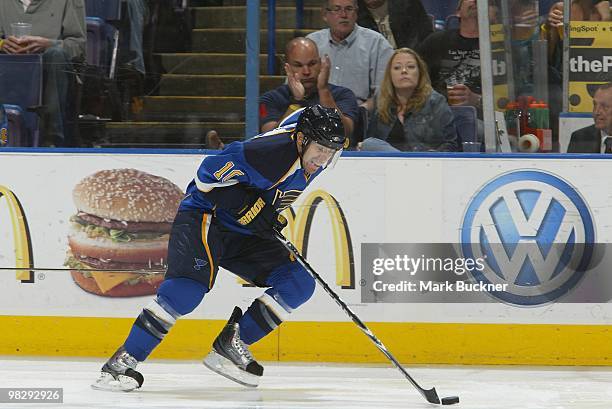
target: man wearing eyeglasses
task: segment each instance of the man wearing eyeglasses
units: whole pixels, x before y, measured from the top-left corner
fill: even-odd
[[[567,153],[612,153],[612,81],[600,86],[595,92],[593,99],[593,114],[594,124],[590,126],[576,130],[572,133]]]
[[[367,105],[383,78],[385,68],[393,50],[390,44],[380,33],[360,26],[356,24],[358,7],[357,0],[327,0],[322,3],[322,16],[329,28],[310,33],[307,37],[313,40],[317,45],[321,56],[328,54],[331,62],[331,66],[329,83],[348,88],[353,91],[361,105]]]

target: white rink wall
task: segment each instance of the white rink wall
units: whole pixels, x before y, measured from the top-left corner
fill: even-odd
[[[322,199],[317,211],[312,213],[307,255],[311,264],[364,321],[378,323],[386,330],[385,324],[426,325],[501,325],[505,328],[517,325],[552,325],[551,329],[566,326],[584,326],[586,332],[594,326],[605,332],[612,321],[612,307],[605,295],[599,295],[596,302],[581,302],[580,295],[594,290],[593,280],[581,280],[568,287],[568,294],[578,294],[573,302],[563,302],[564,298],[539,305],[517,305],[492,299],[485,302],[442,303],[434,302],[364,303],[359,282],[367,274],[361,270],[361,243],[462,243],[467,211],[484,188],[505,175],[528,171],[550,176],[568,186],[585,207],[567,206],[566,212],[579,211],[577,216],[566,221],[592,225],[592,234],[587,238],[597,243],[612,242],[611,206],[612,186],[605,175],[612,171],[612,161],[594,157],[585,158],[553,156],[423,155],[385,157],[352,155],[341,159],[334,170],[318,177],[292,206],[299,217],[305,218],[313,199]],[[203,156],[196,154],[0,153],[0,252],[0,315],[8,320],[15,317],[41,318],[134,319],[149,297],[111,298],[88,294],[75,285],[68,271],[15,272],[7,269],[16,266],[24,251],[15,240],[19,217],[10,201],[10,192],[18,199],[26,219],[31,256],[35,268],[63,268],[67,245],[69,219],[76,211],[71,195],[72,189],[83,178],[102,169],[132,168],[167,178],[184,190]],[[232,304],[247,306],[262,290],[255,288],[242,288],[233,275],[221,271],[214,288],[197,310],[184,320],[225,320]],[[317,290],[313,298],[288,319],[296,323],[346,323],[346,317],[324,291]],[[564,205],[567,191],[541,181],[523,182],[525,186]],[[286,233],[295,243],[304,240],[297,221]],[[512,215],[512,220],[538,224],[524,209],[523,214]],[[335,198],[342,212],[326,211],[325,206],[335,206],[329,195]],[[346,240],[338,233],[346,225],[351,248]],[[601,265],[610,265],[604,254]],[[493,201],[488,196],[481,207]],[[507,192],[498,196],[506,201]],[[34,282],[20,281],[32,277]]]

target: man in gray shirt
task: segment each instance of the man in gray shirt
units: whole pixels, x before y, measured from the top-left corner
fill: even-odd
[[[64,115],[66,111],[69,86],[74,74],[73,62],[81,62],[85,60],[86,46],[86,28],[84,0],[0,0],[0,38],[0,52],[11,54],[28,54],[43,53],[44,77],[43,105],[45,105],[48,123],[43,123],[42,129],[43,145],[63,146],[69,144],[64,135]],[[32,27],[32,34],[18,38],[12,35],[11,24],[17,22],[31,23]]]
[[[331,70],[329,83],[348,88],[354,92],[360,104],[366,103],[373,95],[376,88],[381,83],[387,63],[391,56],[393,49],[387,40],[378,32],[357,25],[357,0],[323,0],[323,18],[329,27],[312,33],[307,36],[317,44],[321,56],[328,55],[331,62]]]

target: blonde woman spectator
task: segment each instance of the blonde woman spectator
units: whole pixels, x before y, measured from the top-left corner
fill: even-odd
[[[408,48],[400,48],[394,52],[386,68],[383,80],[374,100],[374,111],[369,122],[367,137],[360,145],[360,150],[381,151],[458,151],[458,140],[452,113],[446,101],[445,97],[432,89],[426,65],[416,52]]]

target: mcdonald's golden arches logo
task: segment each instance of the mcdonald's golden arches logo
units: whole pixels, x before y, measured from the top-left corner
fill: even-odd
[[[11,222],[12,231],[15,255],[15,267],[19,269],[29,268],[33,268],[33,255],[31,237],[25,213],[19,200],[13,192],[0,184],[0,200],[4,199],[7,205],[9,218]],[[16,272],[16,279],[21,281],[30,283],[34,282],[34,271],[21,270]],[[0,223],[2,223],[2,218],[0,215]]]
[[[336,267],[336,284],[345,289],[355,289],[354,255],[348,223],[340,205],[332,195],[320,189],[309,194],[296,212],[293,208],[286,209],[284,213],[288,221],[287,228],[290,232],[286,235],[293,243],[303,256],[307,257],[311,226],[316,212],[320,205],[325,203],[328,210],[331,222],[331,233],[333,238]]]

